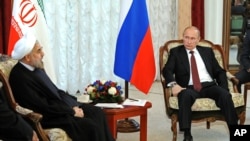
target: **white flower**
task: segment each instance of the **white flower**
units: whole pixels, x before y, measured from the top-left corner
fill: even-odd
[[[106,80],[101,80],[102,81],[100,81],[102,85],[103,83],[103,86],[106,82]]]
[[[111,87],[108,89],[108,93],[112,95],[114,95],[118,92],[117,91],[115,87]]]
[[[96,87],[90,86],[88,87],[87,88],[87,93],[90,93],[88,94],[92,93],[95,88]]]

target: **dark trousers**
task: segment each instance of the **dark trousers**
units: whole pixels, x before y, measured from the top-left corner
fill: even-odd
[[[192,113],[191,108],[197,98],[210,98],[214,100],[215,100],[216,104],[221,110],[221,111],[224,116],[227,123],[227,125],[237,125],[238,118],[237,117],[236,110],[235,110],[231,95],[228,91],[216,85],[211,85],[213,86],[206,87],[204,88],[199,92],[194,91],[191,87],[181,91],[178,96],[179,112],[178,119],[179,117],[179,124],[180,130],[187,129],[187,128],[191,129],[191,125]]]
[[[241,93],[241,85],[245,83],[250,82],[250,73],[248,72],[244,69],[241,70],[235,74],[235,76],[239,81],[239,83],[237,87],[239,92]]]

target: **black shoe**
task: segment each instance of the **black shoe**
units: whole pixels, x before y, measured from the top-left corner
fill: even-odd
[[[193,137],[190,135],[186,136],[184,136],[184,140],[182,141],[193,141]]]

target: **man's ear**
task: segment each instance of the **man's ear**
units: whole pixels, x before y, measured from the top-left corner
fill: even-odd
[[[24,56],[22,60],[26,62],[30,62],[31,60],[31,54],[28,54]]]
[[[201,38],[199,36],[198,38],[198,42],[200,42]]]

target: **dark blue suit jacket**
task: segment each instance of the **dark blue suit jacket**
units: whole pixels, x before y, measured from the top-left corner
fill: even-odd
[[[246,37],[244,39],[243,46],[240,57],[240,63],[243,67],[243,68],[247,70],[250,69],[250,30],[249,28],[246,32]]]

